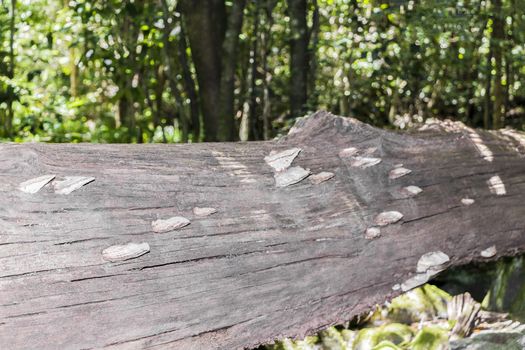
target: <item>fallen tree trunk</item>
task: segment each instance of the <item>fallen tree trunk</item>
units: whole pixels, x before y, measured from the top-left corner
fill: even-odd
[[[328,325],[340,323],[421,283],[447,267],[524,252],[525,138],[510,130],[492,133],[472,130],[458,123],[435,122],[414,133],[397,133],[377,129],[356,121],[319,112],[298,122],[286,138],[270,142],[175,145],[96,145],[0,144],[1,184],[0,229],[0,342],[5,349],[129,348],[236,349],[251,347],[283,337],[303,336]],[[272,151],[288,151],[275,155]]]

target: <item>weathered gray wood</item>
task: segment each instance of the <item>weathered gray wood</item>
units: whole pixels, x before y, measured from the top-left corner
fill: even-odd
[[[437,124],[417,133],[396,133],[379,130],[353,120],[320,113],[300,121],[287,137],[276,142],[223,144],[163,145],[100,145],[0,144],[0,345],[6,349],[155,348],[186,349],[241,349],[292,335],[301,337],[330,324],[339,323],[401,293],[399,285],[415,276],[418,260],[426,253],[440,251],[450,257],[450,266],[521,253],[525,247],[525,178],[524,145],[520,134],[477,132],[478,138],[459,124]],[[272,152],[294,147],[303,149],[292,163],[317,174],[326,170],[336,176],[318,184],[307,179],[288,187],[276,188],[273,169],[263,159]],[[150,252],[134,259],[111,263],[103,259],[102,250],[131,242],[149,244]],[[95,177],[94,181],[66,195],[54,192],[53,183],[67,176]],[[191,223],[172,232],[154,233],[151,222],[176,216],[188,218]],[[402,220],[380,227],[380,237],[364,236],[381,212],[397,211],[403,215]],[[44,175],[56,175],[56,179],[33,195],[19,190],[20,183]],[[354,146],[362,157],[381,158],[381,162],[371,165],[347,158],[341,150]],[[194,207],[215,208],[217,212],[207,217],[193,214]],[[487,259],[479,254],[495,244],[498,253]],[[391,170],[399,168],[410,169],[409,173],[392,179]],[[501,184],[488,180],[497,176]]]

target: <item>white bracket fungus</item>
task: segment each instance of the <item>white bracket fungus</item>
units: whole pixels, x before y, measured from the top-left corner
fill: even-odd
[[[412,171],[409,169],[402,167],[399,167],[392,169],[389,174],[389,178],[392,179],[396,179],[411,173]]]
[[[76,190],[94,181],[96,179],[93,177],[73,176],[65,177],[63,181],[54,181],[54,189],[55,193],[67,195]]]
[[[370,240],[376,238],[380,236],[381,232],[379,227],[369,227],[371,228],[367,228],[365,232],[365,238]]]
[[[506,193],[506,189],[504,184],[501,178],[497,175],[492,177],[488,180],[489,189],[493,194],[500,195],[505,195]]]
[[[416,272],[421,273],[432,271],[438,271],[435,273],[442,271],[447,263],[451,260],[448,255],[440,251],[434,251],[425,254],[421,256],[417,264]]]
[[[403,218],[403,214],[397,211],[387,211],[389,212],[384,212],[377,215],[374,221],[376,225],[381,226],[386,226],[397,222]]]
[[[328,180],[334,177],[334,173],[328,172],[320,172],[320,173],[310,176],[309,179],[313,184],[319,184]]]
[[[411,185],[403,188],[403,192],[411,196],[413,196],[417,195],[423,191],[420,187]]]
[[[490,258],[496,255],[497,254],[497,250],[495,245],[493,245],[480,252],[480,255],[484,258]]]
[[[105,260],[113,262],[127,260],[139,257],[149,252],[150,248],[149,244],[145,242],[140,243],[130,243],[122,245],[117,245],[111,246],[103,250],[102,255]]]
[[[276,187],[284,187],[292,185],[297,183],[301,181],[310,175],[310,171],[306,170],[299,166],[289,168],[285,171],[279,172],[274,175]]]
[[[301,148],[294,148],[286,150],[276,153],[272,153],[264,158],[267,164],[272,167],[275,171],[279,172],[284,170],[288,168],[292,163],[297,156],[301,152]]]
[[[450,259],[446,254],[440,251],[434,251],[422,255],[417,264],[416,275],[408,279],[401,284],[401,290],[405,292],[412,289],[417,287],[425,283],[433,276],[444,270],[446,266]]]
[[[357,148],[351,147],[343,149],[339,153],[339,157],[344,158],[350,157],[356,155],[358,152]]]
[[[380,158],[368,157],[354,156],[356,157],[350,157],[350,165],[353,167],[366,168],[377,165],[378,164],[382,161]]]
[[[168,219],[159,219],[151,223],[153,231],[157,233],[161,233],[175,230],[186,226],[190,224],[190,220],[186,218],[180,216],[176,216]]]
[[[466,206],[468,206],[472,205],[475,201],[474,199],[468,198],[462,198],[461,201],[462,204]]]
[[[21,183],[18,188],[23,192],[27,193],[34,194],[36,193],[55,178],[55,175],[46,175],[31,179]]]
[[[213,214],[217,212],[217,209],[209,207],[194,207],[193,210],[194,215],[201,217],[205,217]]]

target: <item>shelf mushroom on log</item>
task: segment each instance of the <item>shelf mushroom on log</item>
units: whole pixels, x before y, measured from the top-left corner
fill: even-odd
[[[170,145],[0,144],[0,198],[0,342],[5,349],[99,348],[244,349],[285,337],[302,337],[326,326],[340,323],[429,280],[448,267],[522,253],[525,249],[525,136],[513,130],[479,131],[456,122],[431,121],[415,132],[395,132],[378,129],[354,120],[320,112],[299,120],[285,138],[267,142]],[[204,216],[200,208],[210,208]]]

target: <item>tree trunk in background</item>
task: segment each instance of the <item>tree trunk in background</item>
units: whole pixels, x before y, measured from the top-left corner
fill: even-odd
[[[505,70],[506,84],[504,90],[504,99],[503,118],[505,119],[510,109],[511,97],[511,93],[510,89],[514,82],[513,81],[512,64],[512,60],[511,55],[507,54],[505,56]],[[504,52],[508,53],[506,50]]]
[[[502,46],[504,39],[504,16],[502,10],[502,4],[501,0],[493,0],[494,13],[493,20],[493,30],[491,39],[491,43],[494,59],[495,70],[494,83],[494,93],[493,116],[493,123],[492,127],[495,129],[499,129],[503,124],[504,102],[504,92],[502,84],[503,64],[502,60],[504,47]]]
[[[271,139],[272,135],[272,126],[271,122],[272,118],[271,114],[272,112],[272,107],[270,93],[270,86],[273,76],[273,71],[270,70],[268,66],[268,56],[270,55],[272,42],[272,27],[274,23],[272,14],[277,4],[277,0],[267,0],[266,3],[265,10],[264,25],[261,31],[261,54],[263,73],[263,100],[262,104],[263,138],[265,140]]]
[[[119,88],[118,115],[119,123],[128,129],[126,142],[130,142],[134,139],[139,137],[139,131],[137,130],[136,123],[134,101],[135,103],[133,94],[136,87],[132,86],[134,77],[138,73],[137,69],[136,56],[137,39],[139,34],[138,24],[134,22],[127,9],[123,11],[121,22],[119,28],[114,28],[114,35],[119,38],[129,53],[127,57],[120,58],[125,61],[125,67],[130,67],[131,73],[124,71],[115,71],[115,81]]]
[[[296,118],[301,116],[306,112],[308,99],[307,97],[309,64],[308,45],[307,7],[307,0],[288,0],[288,10],[290,18],[290,29],[291,33],[290,46],[290,98],[291,118]]]
[[[77,50],[75,47],[71,47],[70,49],[69,47],[69,55],[70,77],[70,95],[75,98],[78,94],[78,82],[79,84],[78,67],[76,62],[77,60]]]
[[[253,36],[250,53],[250,69],[249,119],[249,140],[266,140],[270,139],[272,134],[271,115],[270,85],[273,73],[268,65],[269,56],[272,55],[271,50],[273,18],[273,11],[277,3],[276,0],[255,1]],[[261,82],[258,87],[257,81]]]
[[[132,113],[131,109],[132,109],[131,103],[128,98],[127,94],[122,94],[118,101],[118,111],[117,115],[118,117],[118,121],[117,125],[126,127],[129,125],[130,121],[130,116]],[[122,85],[121,88],[123,88]]]
[[[15,71],[15,61],[14,44],[16,12],[16,0],[11,0],[10,18],[9,31],[9,64],[7,72],[8,79],[13,79]],[[12,137],[12,125],[14,112],[13,109],[13,105],[15,94],[11,85],[7,87],[8,100],[7,98],[7,107],[3,126],[4,130],[4,137]]]
[[[238,109],[241,110],[238,136],[240,141],[249,141],[250,105],[250,97],[251,67],[250,60],[252,59],[253,35],[250,41],[245,41],[241,47],[240,45],[239,68],[239,78],[240,82],[239,91],[239,100]],[[252,6],[248,7],[254,12],[247,15],[247,17],[255,17],[252,22],[247,24],[248,27],[253,27],[257,22],[257,15],[255,10],[257,6]]]
[[[222,60],[221,67],[220,96],[220,110],[218,130],[219,140],[224,141],[230,141],[235,139],[235,123],[234,100],[234,82],[237,59],[237,51],[239,40],[239,36],[242,26],[244,10],[246,4],[246,0],[234,0],[230,12],[227,18],[227,23],[224,41],[222,47],[222,57],[228,58]]]
[[[181,134],[181,142],[185,143],[189,141],[189,134],[191,121],[188,116],[184,107],[185,103],[181,92],[178,87],[177,82],[173,76],[169,81],[171,90],[174,95],[177,105],[177,109],[176,109],[178,117],[177,119],[178,121],[179,130]]]
[[[180,2],[180,8],[187,31],[193,61],[195,65],[200,95],[200,99],[204,125],[204,141],[219,141],[221,137],[219,133],[221,68],[221,56],[222,44],[224,36],[225,20],[225,10],[223,1],[209,0],[184,0]]]
[[[309,50],[309,65],[308,86],[308,108],[316,110],[318,103],[318,93],[316,90],[316,80],[318,65],[317,55],[319,40],[320,21],[319,6],[317,0],[312,0],[313,5],[312,22],[312,26],[309,32],[309,41],[310,45]]]
[[[470,121],[471,125],[481,126],[483,122],[481,119],[483,116],[479,112],[483,107],[476,103],[474,103],[476,94],[477,85],[473,83],[478,80],[480,72],[480,64],[483,60],[483,56],[477,53],[477,49],[483,44],[483,38],[488,23],[485,19],[483,26],[476,37],[474,41],[470,44],[469,51],[474,53],[471,61],[472,63],[467,67],[468,71],[469,83],[468,90],[465,109],[466,109],[466,120]],[[476,11],[478,17],[482,17],[482,10],[483,12],[482,2],[479,2]]]
[[[157,126],[163,126],[162,119],[164,114],[163,101],[163,93],[165,89],[166,84],[166,80],[169,79],[166,75],[166,66],[159,64],[155,71],[156,75],[156,80],[157,82],[154,90],[155,92],[155,108],[151,108],[154,114],[153,115],[154,131]],[[165,136],[163,141],[166,142]]]
[[[233,103],[234,93],[234,80],[236,64],[236,57],[239,35],[242,25],[245,0],[234,1],[230,13],[226,15],[226,8],[223,0],[184,0],[179,4],[186,25],[188,29],[188,35],[193,59],[197,73],[205,130],[205,141],[232,141],[235,137],[235,124]],[[226,61],[221,59],[227,57]]]
[[[181,68],[184,85],[184,89],[190,101],[191,127],[193,137],[191,141],[196,142],[200,141],[201,133],[200,110],[199,99],[194,79],[191,72],[187,51],[188,46],[186,34],[183,21],[180,22],[181,29],[179,35],[177,54]]]
[[[171,92],[176,100],[179,125],[179,129],[181,133],[181,142],[188,142],[190,130],[192,131],[192,141],[198,141],[200,134],[199,112],[194,83],[191,74],[187,65],[186,48],[186,39],[184,33],[182,20],[178,23],[180,29],[176,45],[173,45],[169,36],[174,27],[177,23],[177,16],[170,16],[171,11],[166,0],[161,1],[163,12],[163,19],[166,24],[163,33],[163,40],[164,46],[163,51],[168,73],[168,80]],[[177,62],[182,72],[184,89],[188,99],[190,99],[189,114],[185,107],[186,104],[177,83]],[[172,20],[172,25],[168,27],[170,17]]]
[[[403,133],[377,129],[357,121],[320,112],[297,123],[286,138],[269,142],[168,145],[40,144],[0,144],[0,158],[3,164],[0,212],[0,338],[4,349],[70,349],[93,348],[132,349],[244,349],[284,337],[302,337],[328,325],[343,323],[408,290],[421,284],[440,270],[467,263],[493,260],[525,252],[525,160],[525,134],[512,131],[495,132],[475,131],[459,123],[434,123],[417,132]],[[335,176],[322,184],[308,178],[286,187],[276,187],[273,169],[263,159],[272,152],[297,147],[303,150],[292,163],[316,174],[326,170]],[[101,253],[110,246],[146,242],[150,253],[118,263],[105,261]],[[152,221],[183,215],[192,222],[180,230],[162,233],[153,232]],[[96,180],[67,195],[56,192],[65,176],[92,176]],[[20,183],[47,174],[56,174],[54,181],[33,195],[19,190]],[[443,252],[450,260],[421,272],[418,262],[428,252]],[[211,216],[197,216],[194,207],[212,207],[218,211]],[[351,158],[340,151],[355,146],[359,155]],[[374,238],[364,234],[372,226],[381,233]],[[360,154],[372,159],[374,165],[364,166]]]
[[[260,139],[258,131],[259,130],[258,126],[259,124],[257,110],[257,86],[256,82],[258,78],[259,50],[259,40],[261,16],[261,8],[263,5],[263,1],[257,1],[255,4],[255,14],[253,30],[253,37],[250,52],[250,62],[249,101],[248,119],[247,128],[248,137],[247,140],[255,140]]]
[[[396,88],[392,89],[393,90],[389,108],[388,117],[388,122],[386,125],[390,124],[391,125],[395,125],[396,118],[399,113],[398,112],[400,101],[399,94],[397,86]],[[434,94],[432,93],[428,103],[429,110],[431,110],[432,106],[435,101]],[[434,91],[438,91],[439,89],[439,79],[435,87]]]
[[[493,49],[492,45],[489,45],[489,51],[487,55],[486,77],[485,86],[484,105],[483,124],[485,129],[490,129],[491,125],[492,100],[491,86],[492,88],[492,65]]]
[[[511,20],[511,24],[508,30],[505,35],[505,72],[506,80],[505,93],[505,97],[504,118],[506,118],[511,108],[511,103],[513,98],[512,91],[514,83],[514,76],[513,61],[512,48],[515,41],[516,35],[515,31],[516,29],[516,21],[515,14],[517,14],[516,9],[516,5],[515,0],[510,0],[510,11],[509,16]]]
[[[177,85],[175,64],[172,53],[175,51],[169,37],[172,29],[173,31],[173,24],[169,26],[170,13],[166,0],[161,0],[163,15],[164,26],[162,36],[163,47],[162,52],[166,67],[166,79],[172,95],[173,95],[177,105],[176,107],[178,111],[184,110],[184,104],[179,90]],[[183,142],[187,142],[187,130],[183,127],[181,141]],[[187,124],[187,116],[183,115],[179,120],[183,125]],[[154,125],[160,122],[160,115],[157,116],[158,120],[154,120]],[[165,143],[166,141],[165,134],[163,129],[163,137]]]

